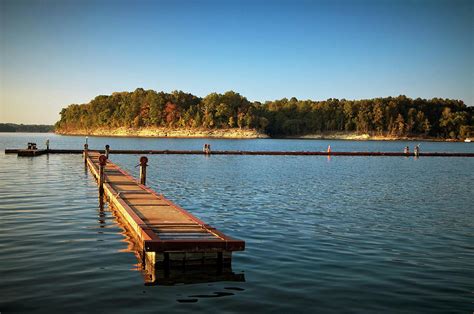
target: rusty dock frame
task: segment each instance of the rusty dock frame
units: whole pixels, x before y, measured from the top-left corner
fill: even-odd
[[[232,252],[245,250],[245,242],[231,238],[200,220],[180,207],[143,184],[138,183],[136,179],[109,160],[105,160],[105,156],[95,152],[89,152],[85,157],[85,161],[93,176],[98,180],[100,190],[101,176],[100,165],[101,159],[105,165],[102,169],[103,189],[103,197],[122,219],[132,235],[141,253],[142,261],[147,268],[154,269],[162,267],[166,269],[181,267],[214,265],[226,267],[231,265]]]

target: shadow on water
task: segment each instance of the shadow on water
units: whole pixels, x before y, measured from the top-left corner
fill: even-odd
[[[237,274],[232,271],[231,265],[182,265],[167,269],[161,266],[146,264],[142,249],[134,239],[132,234],[128,229],[122,218],[116,213],[114,209],[106,206],[104,199],[99,196],[98,199],[99,210],[98,217],[99,228],[106,228],[106,208],[108,208],[113,215],[118,225],[122,230],[122,234],[127,245],[127,249],[122,252],[130,252],[134,253],[138,261],[135,268],[142,273],[145,286],[153,286],[157,285],[162,286],[197,284],[226,281],[227,282],[245,282],[245,276],[242,272]],[[216,292],[210,295],[203,295],[189,296],[193,298],[205,298],[229,296],[235,294],[230,292]],[[224,289],[235,291],[243,291],[244,289],[237,287],[229,287]],[[187,299],[182,302],[191,302]]]

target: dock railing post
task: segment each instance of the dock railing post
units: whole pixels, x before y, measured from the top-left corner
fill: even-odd
[[[84,144],[84,150],[83,155],[84,159],[84,163],[87,164],[88,152],[88,144],[86,144],[88,143]]]
[[[103,186],[105,177],[104,174],[104,169],[106,165],[107,161],[107,159],[105,155],[100,155],[99,158],[99,191],[100,197],[102,197],[104,193],[104,188]]]
[[[110,147],[109,145],[105,145],[105,155],[108,160],[109,158]]]
[[[146,170],[148,159],[146,156],[142,156],[140,159],[140,182],[142,185],[146,185]]]

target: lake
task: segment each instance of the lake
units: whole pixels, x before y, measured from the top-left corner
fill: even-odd
[[[30,141],[37,142],[41,149],[49,137],[51,148],[82,149],[85,137],[61,136],[50,134],[0,134],[0,312],[118,312],[128,313],[183,312],[255,313],[420,312],[449,312],[468,313],[474,310],[474,289],[474,158],[448,158],[285,156],[241,156],[149,155],[147,184],[201,219],[229,235],[246,241],[246,250],[233,255],[233,272],[241,276],[244,281],[215,281],[170,285],[147,285],[129,237],[110,210],[99,211],[96,183],[84,165],[81,155],[43,155],[32,159],[3,154],[5,148],[22,148]],[[90,137],[90,149],[102,149],[106,143],[113,149],[201,149],[204,143],[210,143],[214,150],[244,150],[323,151],[330,144],[333,151],[402,151],[407,144],[412,149],[417,142],[291,140],[264,139],[252,140],[118,138]],[[474,152],[474,143],[421,142],[421,152]],[[111,160],[138,177],[138,155],[112,155]]]

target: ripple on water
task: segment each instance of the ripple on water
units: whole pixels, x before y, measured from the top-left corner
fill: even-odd
[[[244,282],[220,282],[170,286],[146,286],[130,238],[109,209],[99,212],[96,182],[85,170],[81,157],[72,155],[56,155],[25,158],[0,154],[0,300],[0,311],[37,311],[52,312],[83,311],[112,312],[202,311],[227,312],[339,312],[349,310],[357,312],[468,312],[472,308],[473,248],[474,213],[472,209],[474,172],[472,159],[421,158],[415,161],[409,158],[320,158],[264,156],[149,156],[148,184],[208,223],[233,236],[246,240],[246,251],[233,254],[233,272],[246,275]],[[204,140],[151,140],[139,143],[129,139],[91,138],[91,145],[130,148],[152,145],[157,148],[200,148]],[[278,147],[289,150],[311,150],[318,145],[327,146],[327,142],[307,141],[215,141],[212,146],[245,149],[267,149]],[[394,150],[403,143],[358,143],[337,141],[336,147],[353,150],[376,149]],[[138,156],[112,155],[112,159],[136,176]],[[81,145],[82,138],[52,137],[63,147]],[[427,150],[459,150],[459,145],[427,143]],[[13,146],[14,140],[8,139],[0,142]]]

